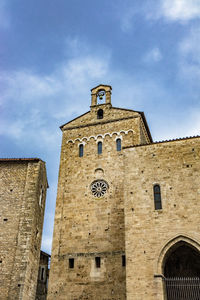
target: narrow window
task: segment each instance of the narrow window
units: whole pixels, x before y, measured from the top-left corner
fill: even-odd
[[[42,201],[44,192],[42,185],[40,191],[39,203],[40,207],[42,205]]]
[[[122,266],[125,267],[126,265],[126,256],[124,255],[122,255]]]
[[[154,188],[154,200],[155,210],[162,209],[161,196],[160,186],[158,185],[154,185],[153,190]]]
[[[74,258],[69,258],[69,268],[73,269],[74,267]]]
[[[79,157],[83,157],[83,144],[82,144],[80,145],[79,146]]]
[[[102,142],[98,142],[98,154],[102,154]]]
[[[116,142],[116,149],[117,151],[121,151],[121,139],[117,139]]]
[[[100,108],[97,112],[97,119],[103,119],[103,110],[101,109]]]
[[[100,268],[101,266],[101,257],[95,257],[95,262],[96,268]]]
[[[41,266],[41,279],[43,282],[44,278],[44,271],[45,271],[43,266],[42,268]]]

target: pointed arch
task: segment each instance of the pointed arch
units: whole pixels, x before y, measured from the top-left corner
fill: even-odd
[[[180,245],[180,243],[181,243],[185,244],[199,252],[200,252],[200,242],[199,242],[195,239],[191,238],[188,236],[183,234],[179,234],[168,241],[162,248],[158,256],[157,267],[156,266],[157,272],[157,274],[163,275],[164,267],[166,259],[171,249],[174,249]]]

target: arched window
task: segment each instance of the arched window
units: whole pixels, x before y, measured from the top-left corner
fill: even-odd
[[[161,194],[160,187],[157,183],[156,186],[155,184],[153,188],[154,192],[154,200],[155,210],[162,209]]]
[[[97,119],[103,119],[103,110],[101,109],[100,108],[97,112]]]
[[[121,151],[121,139],[118,138],[116,141],[116,149],[117,151]]]
[[[83,152],[84,148],[83,144],[80,144],[79,147],[79,157],[83,157]]]
[[[102,154],[102,142],[98,142],[98,154]]]

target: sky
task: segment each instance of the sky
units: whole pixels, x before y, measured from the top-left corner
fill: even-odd
[[[112,85],[112,105],[144,112],[154,141],[197,135],[200,133],[200,0],[67,0],[0,0],[0,157],[39,157],[46,162],[49,187],[47,195],[42,246],[42,250],[51,253],[51,247],[57,186],[61,139],[60,126],[90,109],[90,89],[101,83]]]

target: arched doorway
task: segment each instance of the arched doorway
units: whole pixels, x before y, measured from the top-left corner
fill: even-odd
[[[200,300],[200,253],[196,248],[185,242],[181,241],[171,247],[166,254],[163,264],[163,273],[165,278],[166,300]]]

